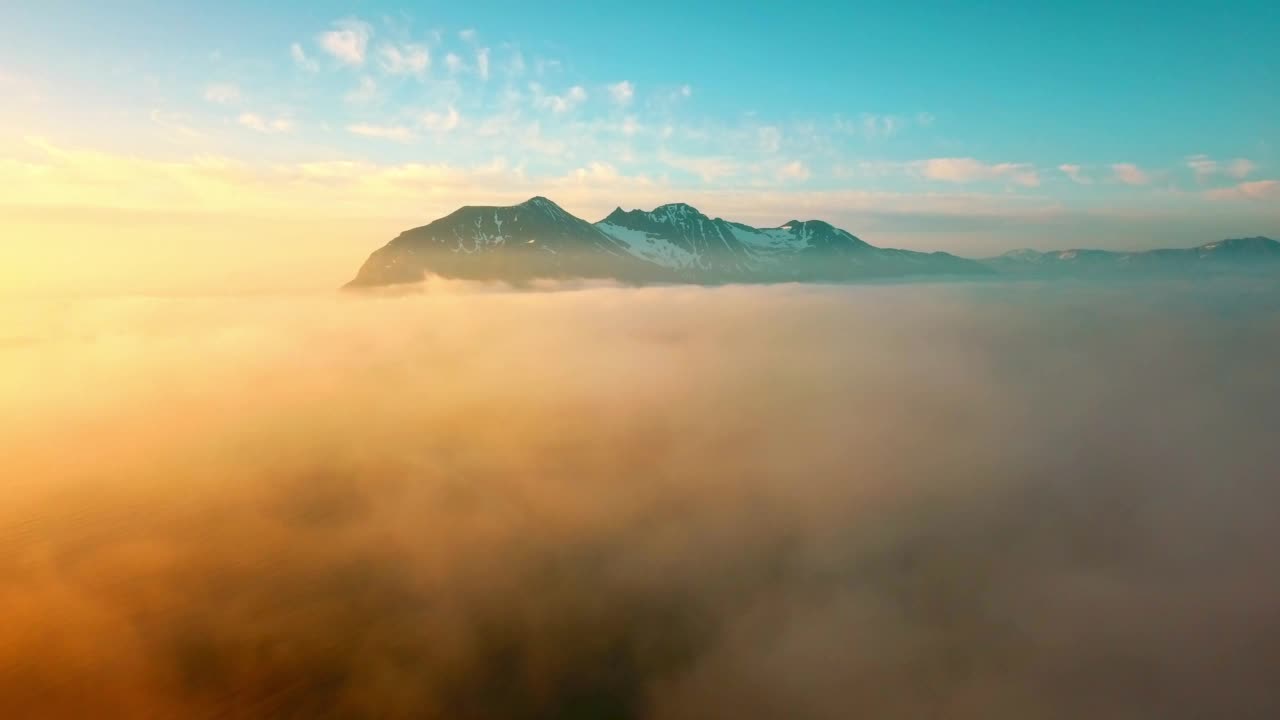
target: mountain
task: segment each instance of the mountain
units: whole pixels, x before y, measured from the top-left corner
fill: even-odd
[[[539,278],[588,277],[615,277],[628,280],[643,280],[650,269],[631,254],[628,246],[568,212],[546,198],[538,197],[510,207],[467,206],[427,225],[405,231],[369,257],[349,286],[373,286],[420,282],[426,273],[458,279],[524,281]]]
[[[347,287],[368,287],[418,282],[428,274],[452,278],[503,281],[521,284],[540,278],[608,278],[628,282],[696,282],[838,281],[924,275],[981,275],[993,272],[979,262],[939,252],[927,253],[874,247],[847,232],[820,220],[792,221],[775,228],[758,228],[707,216],[687,204],[673,203],[649,211],[617,209],[595,225],[576,217],[544,197],[537,197],[510,207],[468,206],[429,224],[404,232],[370,256]]]
[[[1280,242],[1264,237],[1252,237],[1222,240],[1184,249],[1161,249],[1133,252],[1124,252],[1089,249],[1077,249],[1043,252],[1026,249],[1012,251],[998,257],[984,260],[984,264],[1002,273],[1042,275],[1159,274],[1174,272],[1237,271],[1243,269],[1280,269]]]
[[[929,253],[874,247],[848,232],[819,220],[794,220],[772,228],[760,228],[707,216],[686,203],[666,204],[649,211],[616,209],[597,224],[577,218],[546,198],[536,197],[512,207],[467,206],[424,226],[405,231],[370,256],[347,287],[370,287],[420,282],[428,274],[450,278],[503,281],[519,285],[541,278],[605,278],[631,283],[662,282],[696,283],[806,281],[838,282],[890,278],[1011,275],[1039,277],[1128,275],[1236,271],[1243,269],[1280,269],[1280,242],[1264,237],[1229,239],[1185,249],[1163,249],[1135,252],[1077,249],[1054,251],[1016,250],[994,258],[971,260],[940,252]]]

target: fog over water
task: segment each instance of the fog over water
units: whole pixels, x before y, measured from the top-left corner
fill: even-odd
[[[0,717],[459,718],[1264,718],[1280,717],[1280,522],[1280,291],[1254,280],[1208,284],[1025,284],[622,288],[572,285],[535,293],[440,282],[402,296],[3,298],[0,317]]]

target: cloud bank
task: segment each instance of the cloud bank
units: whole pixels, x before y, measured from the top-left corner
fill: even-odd
[[[581,288],[532,295],[446,282],[409,297],[50,301],[0,315],[0,423],[6,502],[0,510],[0,713],[7,717],[162,716],[460,718],[946,717],[950,718],[1275,717],[1274,668],[1280,576],[1275,567],[1275,428],[1280,419],[1274,289],[952,287]]]

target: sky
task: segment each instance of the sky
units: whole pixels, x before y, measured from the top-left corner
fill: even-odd
[[[8,0],[0,37],[0,288],[58,284],[76,287],[274,287],[282,283],[317,287],[341,284],[366,254],[396,234],[468,204],[507,204],[543,194],[590,221],[613,210],[687,201],[710,215],[771,227],[795,218],[829,220],[874,244],[986,256],[1017,248],[1189,246],[1234,235],[1280,235],[1280,12],[1275,2],[984,3],[979,9],[943,3],[839,3],[797,1],[750,9],[737,2],[456,3],[326,2],[87,2]]]

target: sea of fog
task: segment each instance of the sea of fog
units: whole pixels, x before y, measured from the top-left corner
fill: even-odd
[[[659,720],[718,718],[1279,718],[1280,708],[1280,290],[1255,282],[1204,284],[1033,284],[624,288],[584,285],[529,291],[436,282],[409,294],[368,296],[1,298],[0,307],[0,718],[654,718]]]

